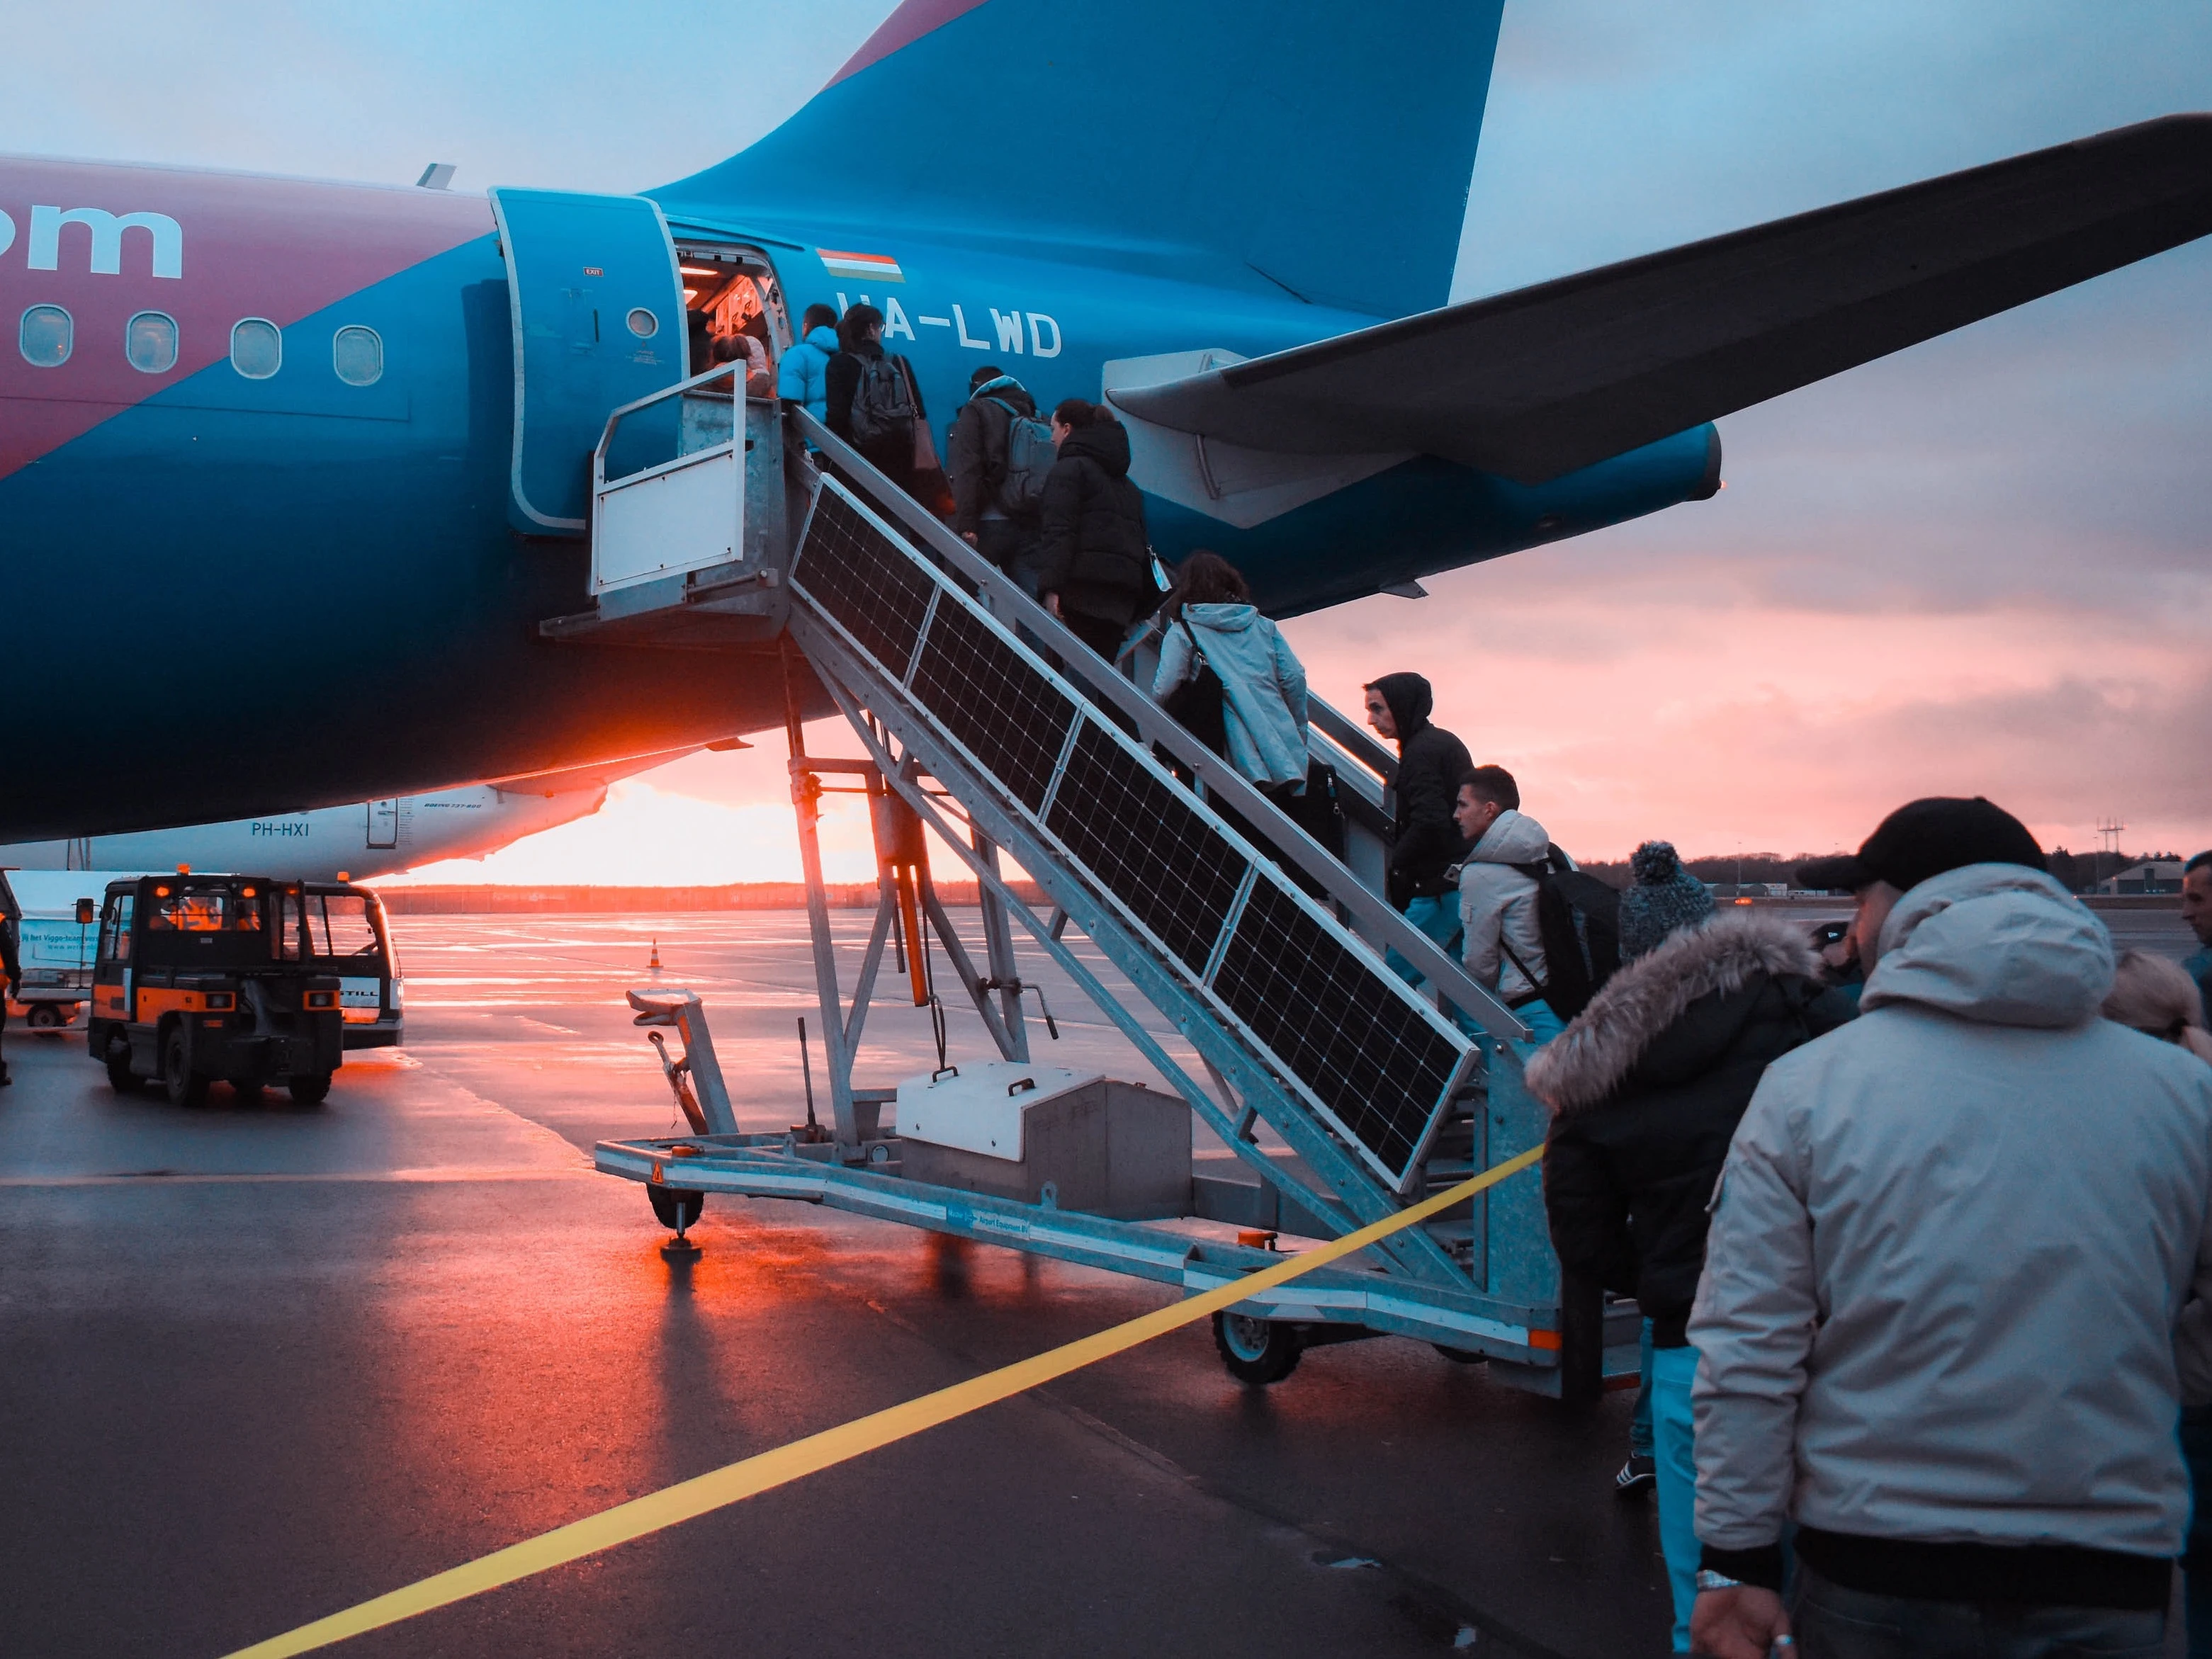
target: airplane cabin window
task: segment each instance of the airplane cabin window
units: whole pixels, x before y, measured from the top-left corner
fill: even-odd
[[[134,368],[146,374],[162,374],[174,367],[178,356],[178,327],[174,319],[163,313],[146,312],[132,316],[126,326],[126,357]]]
[[[234,325],[231,335],[230,361],[236,372],[245,378],[258,380],[270,378],[277,373],[282,364],[282,335],[276,325],[264,319],[244,319]]]
[[[384,373],[383,349],[380,337],[374,329],[356,325],[338,329],[333,342],[333,367],[337,377],[346,384],[362,387],[377,382]]]
[[[42,368],[58,367],[70,356],[73,342],[73,323],[70,313],[61,307],[50,305],[32,306],[22,313],[19,327],[19,351],[28,364]]]

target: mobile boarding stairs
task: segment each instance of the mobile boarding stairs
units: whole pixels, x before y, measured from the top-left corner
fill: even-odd
[[[1334,859],[1003,575],[805,412],[733,400],[728,368],[616,410],[592,459],[592,611],[541,625],[555,641],[695,651],[757,672],[781,666],[832,1120],[800,1129],[741,1133],[702,1006],[690,991],[633,992],[640,1024],[678,1030],[681,1060],[653,1032],[692,1133],[599,1144],[597,1168],[647,1185],[656,1214],[681,1237],[709,1194],[801,1200],[1203,1291],[1271,1263],[1279,1236],[1340,1237],[1539,1143],[1546,1124],[1510,1046],[1527,1028],[1378,896],[1392,757],[1342,717],[1316,703],[1315,753],[1336,767],[1352,834],[1345,862]],[[1580,1400],[1637,1370],[1636,1309],[1561,1279],[1533,1172],[1243,1305],[1215,1328],[1224,1360],[1247,1380],[1273,1381],[1311,1344],[1382,1333],[1420,1338],[1532,1391]],[[926,926],[994,1043],[998,1059],[898,1091],[856,1084],[853,1064],[888,950],[905,961],[916,1005],[931,1000]],[[1059,965],[1181,1098],[1035,1063],[1027,1007],[1042,994],[1019,977],[1016,926]],[[849,999],[840,981],[816,829],[824,775],[868,795],[878,854],[879,903]],[[976,878],[982,905],[981,962],[930,886],[925,828]],[[1062,938],[1071,922],[1196,1053],[1195,1073]],[[848,720],[864,756],[834,760],[805,753],[800,720],[833,708]],[[1243,1180],[1191,1174],[1188,1109],[1234,1153]],[[1000,872],[1002,852],[1042,891],[1033,904]],[[1383,964],[1389,948],[1426,976],[1425,995]],[[1287,1152],[1261,1146],[1263,1123]]]

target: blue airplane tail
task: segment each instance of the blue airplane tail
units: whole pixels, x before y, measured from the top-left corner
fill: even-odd
[[[823,92],[747,151],[653,194],[705,214],[708,206],[819,228],[863,247],[901,228],[1015,252],[1065,252],[1113,268],[1292,293],[1309,301],[1382,316],[1404,316],[1447,301],[1504,0],[1376,0],[1356,8],[1322,0],[905,0]]]

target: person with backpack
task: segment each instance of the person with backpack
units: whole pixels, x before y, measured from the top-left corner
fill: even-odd
[[[953,527],[971,546],[1036,598],[1039,572],[1035,556],[1041,531],[1041,507],[1044,484],[1057,458],[1050,422],[1038,417],[1033,398],[1019,381],[993,364],[975,370],[969,399],[956,416],[947,438],[955,507]]]
[[[1058,454],[1043,485],[1040,501],[1042,543],[1038,557],[1039,592],[1046,605],[1083,642],[1109,663],[1115,661],[1133,623],[1152,614],[1158,603],[1141,491],[1128,476],[1131,452],[1127,433],[1107,409],[1071,398],[1055,407],[1051,428]]]
[[[833,307],[817,303],[808,306],[802,317],[801,337],[783,356],[777,368],[777,395],[783,402],[799,404],[818,420],[827,422],[827,368],[842,347],[836,332],[837,315]]]
[[[1237,772],[1293,817],[1309,775],[1307,683],[1304,667],[1273,623],[1256,611],[1242,574],[1226,559],[1203,549],[1191,554],[1176,570],[1175,586],[1163,604],[1160,655],[1152,690],[1164,702],[1177,689],[1210,672],[1219,684],[1224,757]]]
[[[842,349],[830,359],[824,371],[825,424],[908,495],[916,495],[916,428],[927,419],[918,387],[906,359],[883,350],[884,313],[864,303],[850,307],[838,327]]]
[[[1818,956],[1800,922],[1771,912],[1734,909],[1716,917],[1708,891],[1683,871],[1671,845],[1650,842],[1638,848],[1632,861],[1638,882],[1620,901],[1620,945],[1623,963],[1560,1035],[1528,1060],[1524,1083],[1551,1112],[1542,1183],[1550,1233],[1564,1268],[1634,1297],[1646,1316],[1660,1529],[1674,1609],[1673,1651],[1686,1653],[1699,1560],[1691,1392],[1698,1359],[1686,1331],[1706,1255],[1707,1209],[1735,1131],[1769,1062],[1851,1019],[1852,1003],[1822,980]]]
[[[1461,928],[1451,871],[1465,854],[1466,842],[1455,823],[1455,803],[1461,781],[1474,765],[1465,745],[1455,735],[1430,721],[1434,700],[1430,683],[1419,673],[1401,672],[1385,675],[1363,687],[1367,722],[1380,736],[1397,742],[1401,760],[1392,784],[1395,804],[1393,832],[1385,859],[1387,901],[1448,953],[1457,949]],[[1413,984],[1424,978],[1395,950],[1386,952],[1385,963]]]
[[[1532,1029],[1532,1044],[1542,1044],[1563,1031],[1566,1021],[1546,998],[1550,987],[1549,960],[1540,913],[1540,872],[1548,872],[1553,844],[1543,825],[1520,811],[1518,786],[1506,769],[1493,764],[1470,768],[1459,782],[1454,815],[1459,833],[1472,845],[1459,869],[1458,912],[1464,966],[1477,983],[1493,992]]]

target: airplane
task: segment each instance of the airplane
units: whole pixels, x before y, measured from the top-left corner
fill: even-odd
[[[1712,495],[1722,482],[1715,418],[2212,231],[2212,116],[2176,115],[1484,299],[1448,304],[1503,0],[1386,0],[1352,16],[1325,0],[905,1],[810,103],[744,152],[640,196],[448,189],[435,167],[413,188],[18,157],[0,164],[0,702],[31,708],[66,686],[72,718],[15,728],[0,765],[0,840],[100,835],[400,796],[771,728],[784,709],[778,659],[553,642],[538,623],[586,609],[587,460],[611,410],[684,378],[694,332],[759,312],[779,347],[806,303],[876,304],[941,428],[985,362],[1018,374],[1040,402],[1103,396],[1129,429],[1156,549],[1170,563],[1202,545],[1235,561],[1271,614],[1295,614]]]
[[[163,872],[181,866],[204,872],[250,870],[279,880],[320,882],[366,881],[445,859],[482,858],[528,836],[594,814],[605,805],[611,782],[692,752],[682,750],[484,785],[232,821],[108,836],[89,836],[0,845],[0,870]],[[708,746],[718,749],[745,746],[727,739]]]

